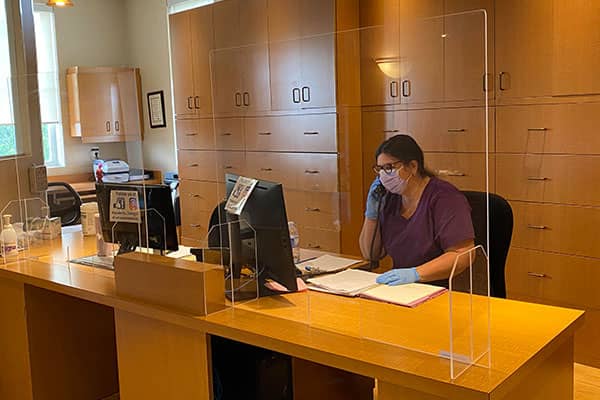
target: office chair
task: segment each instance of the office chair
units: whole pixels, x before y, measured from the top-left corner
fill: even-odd
[[[485,192],[467,191],[462,191],[471,206],[471,215],[474,228],[475,238],[475,245],[482,245],[488,254],[490,267],[490,294],[494,297],[506,298],[505,271],[505,266],[511,240],[513,227],[513,213],[510,205],[505,199],[498,195],[491,193],[489,194],[490,242],[491,251],[487,249],[487,224],[486,201],[487,194]]]
[[[65,182],[49,182],[47,187],[56,187],[64,189],[47,190],[48,205],[51,217],[61,217],[61,226],[65,226],[74,225],[80,223],[80,208],[82,201],[78,193],[74,190],[72,186]]]

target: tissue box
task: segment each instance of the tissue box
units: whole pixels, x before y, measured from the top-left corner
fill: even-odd
[[[61,236],[61,221],[59,217],[53,217],[48,219],[42,230],[42,238],[45,240],[49,240],[54,239]]]

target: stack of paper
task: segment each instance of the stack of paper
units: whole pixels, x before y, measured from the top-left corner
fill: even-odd
[[[359,270],[346,270],[339,273],[308,279],[310,284],[309,289],[348,296],[357,296],[409,307],[414,307],[430,299],[438,296],[447,290],[442,287],[418,283],[394,286],[382,285],[376,283],[377,274]]]
[[[361,260],[339,257],[326,254],[300,263],[295,266],[303,272],[310,273],[325,273],[336,272],[347,268],[356,263],[361,262]]]

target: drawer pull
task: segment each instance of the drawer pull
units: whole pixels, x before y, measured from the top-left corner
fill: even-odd
[[[228,170],[232,169],[235,167],[228,165],[224,166],[223,165],[223,169]]]
[[[258,132],[258,135],[267,136],[273,134],[270,132]]]
[[[308,170],[308,169],[303,172],[306,174],[318,174],[321,172],[318,170]]]
[[[321,246],[319,245],[308,244],[307,247],[307,248],[312,249],[321,249]]]
[[[531,272],[527,272],[527,275],[531,277],[538,278],[547,278],[548,276],[546,274],[542,273]]]
[[[527,226],[529,229],[544,230],[548,229],[548,227],[544,225],[536,225],[528,224]]]
[[[546,131],[549,129],[547,128],[542,127],[540,128],[529,128],[526,130],[531,131]]]
[[[305,210],[307,212],[319,212],[321,211],[320,208],[314,208],[306,207]]]
[[[526,178],[531,181],[546,181],[550,179],[546,177],[541,177],[529,176],[531,177]]]
[[[193,228],[197,228],[201,227],[201,224],[189,224],[189,226]]]
[[[272,171],[272,168],[261,168],[260,170],[265,172],[269,172]]]
[[[223,132],[225,133],[221,133],[221,136],[232,136],[232,133],[228,132]]]
[[[305,135],[319,135],[319,132],[317,131],[306,131],[302,133]]]
[[[190,197],[195,198],[202,198],[204,197],[198,194],[189,194]]]
[[[193,164],[188,164],[188,167],[197,167],[200,165],[197,163],[191,163]]]
[[[197,136],[197,133],[187,133],[186,136]]]
[[[467,130],[463,128],[450,128],[446,130],[448,131],[446,132],[453,133],[457,133],[464,132]]]
[[[400,131],[397,129],[386,129],[382,131],[385,133],[397,133]]]
[[[438,170],[438,175],[444,176],[448,176],[461,177],[467,176],[466,173],[460,171],[452,170]]]

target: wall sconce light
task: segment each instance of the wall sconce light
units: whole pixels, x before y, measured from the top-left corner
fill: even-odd
[[[380,70],[387,76],[391,78],[400,78],[401,74],[401,67],[400,58],[396,57],[387,57],[383,58],[378,58],[374,60]]]
[[[73,0],[48,0],[46,4],[47,6],[56,7],[70,7],[74,5],[72,1]]]

